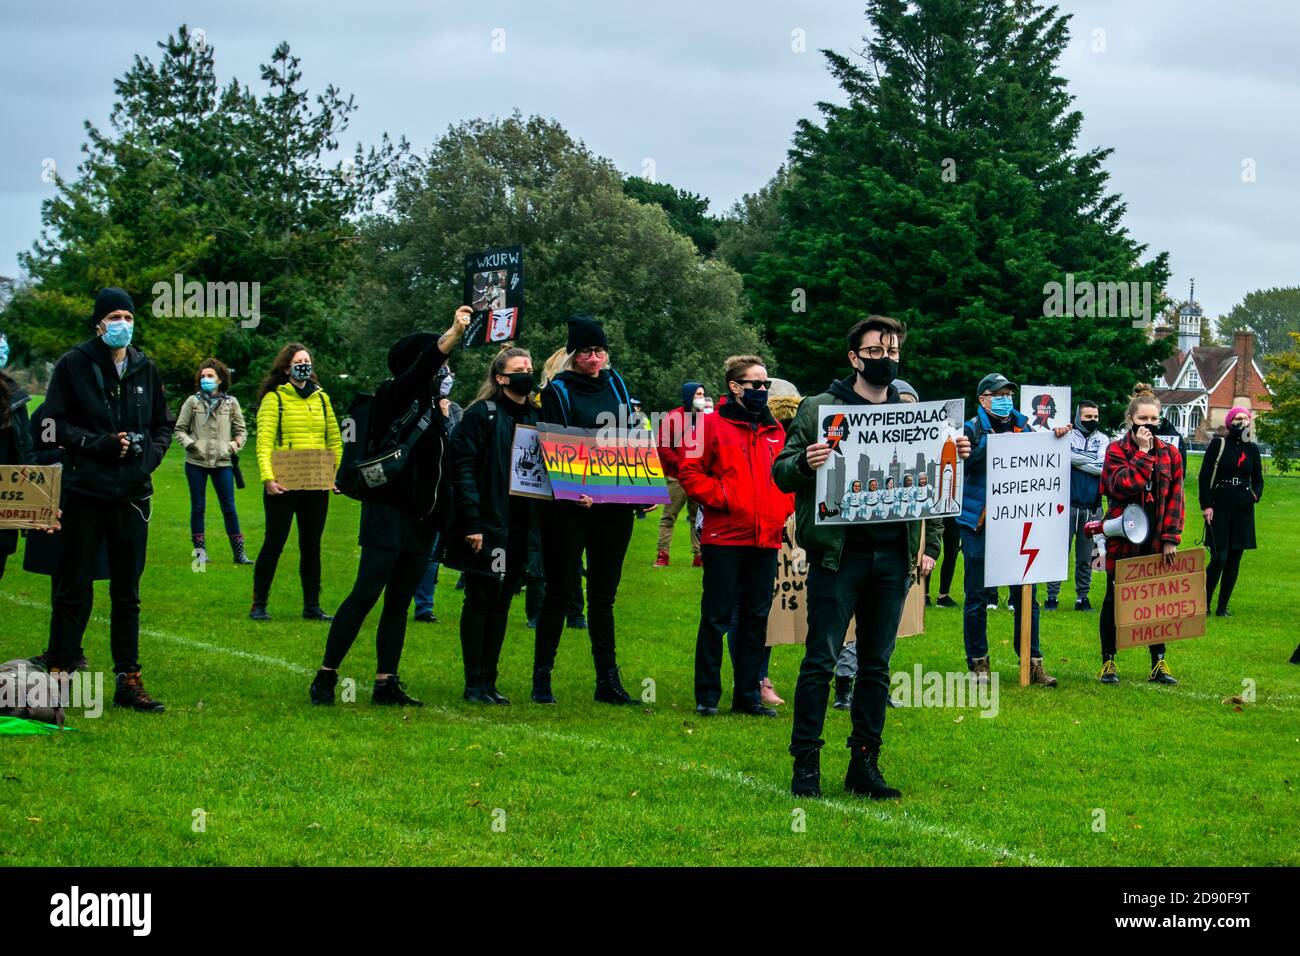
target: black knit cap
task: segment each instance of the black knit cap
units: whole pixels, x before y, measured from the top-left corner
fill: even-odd
[[[96,297],[91,322],[92,327],[96,326],[106,316],[114,311],[123,310],[129,311],[134,317],[135,311],[135,304],[127,292],[120,288],[114,287],[102,288]]]
[[[608,342],[602,325],[592,315],[576,315],[568,318],[568,337],[566,350],[571,353],[584,348],[597,347],[608,348]]]

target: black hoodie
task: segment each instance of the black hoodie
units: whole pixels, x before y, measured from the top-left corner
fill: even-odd
[[[173,422],[157,367],[140,350],[126,348],[126,363],[120,379],[109,348],[96,336],[66,352],[54,366],[41,417],[54,422],[56,443],[65,449],[63,490],[112,501],[138,500],[153,494],[151,475],[163,459],[172,439]],[[141,433],[140,454],[120,455],[119,432]]]

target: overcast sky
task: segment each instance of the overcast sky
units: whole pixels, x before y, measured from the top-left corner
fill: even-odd
[[[202,2],[45,0],[4,6],[0,49],[0,274],[17,275],[16,255],[38,235],[40,202],[53,192],[40,176],[46,158],[67,176],[80,160],[84,119],[106,127],[114,85],[138,53],[157,59],[155,44],[184,21],[207,32],[222,86],[233,76],[261,91],[257,69],[281,39],[289,40],[312,92],[332,83],[358,100],[346,146],[404,134],[421,152],[453,121],[520,110],[557,119],[570,133],[632,175],[653,159],[657,178],[709,197],[715,213],[763,185],[784,159],[797,118],[815,116],[816,101],[840,99],[818,49],[860,50],[866,26],[861,3],[823,0],[661,0],[657,2],[522,0],[449,3],[426,0]],[[1300,102],[1300,4],[1292,0],[1062,0],[1062,10],[1073,13],[1071,45],[1060,66],[1086,118],[1080,147],[1112,146],[1111,183],[1128,202],[1127,226],[1139,241],[1171,254],[1172,290],[1180,300],[1195,276],[1198,299],[1212,316],[1226,311],[1253,288],[1300,284]],[[792,51],[794,30],[805,31],[807,52]],[[492,52],[495,30],[504,30],[505,52]],[[1244,160],[1254,160],[1254,182],[1242,182]]]

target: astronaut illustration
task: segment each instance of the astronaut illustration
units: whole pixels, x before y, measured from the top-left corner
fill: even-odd
[[[904,518],[910,516],[914,495],[914,479],[910,473],[903,476],[903,487],[898,490],[895,506],[895,515],[899,518]]]
[[[928,483],[928,475],[922,472],[918,477],[918,484],[913,491],[911,513],[912,517],[922,517],[924,511],[933,509],[933,488]]]
[[[863,505],[863,517],[869,519],[874,517],[880,504],[881,495],[878,489],[878,483],[876,479],[870,479],[868,483],[868,490],[864,492]]]
[[[881,495],[881,501],[877,512],[881,518],[891,518],[892,514],[898,494],[895,479],[891,476],[886,479],[885,488]]]
[[[840,503],[840,515],[847,521],[860,520],[869,516],[868,512],[865,506],[865,501],[867,494],[862,491],[861,481],[855,480],[851,486],[851,490],[845,493]]]

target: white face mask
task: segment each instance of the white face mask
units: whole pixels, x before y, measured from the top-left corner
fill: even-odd
[[[706,400],[702,398],[697,398],[693,400],[693,408],[697,411],[704,411],[706,404]]]

